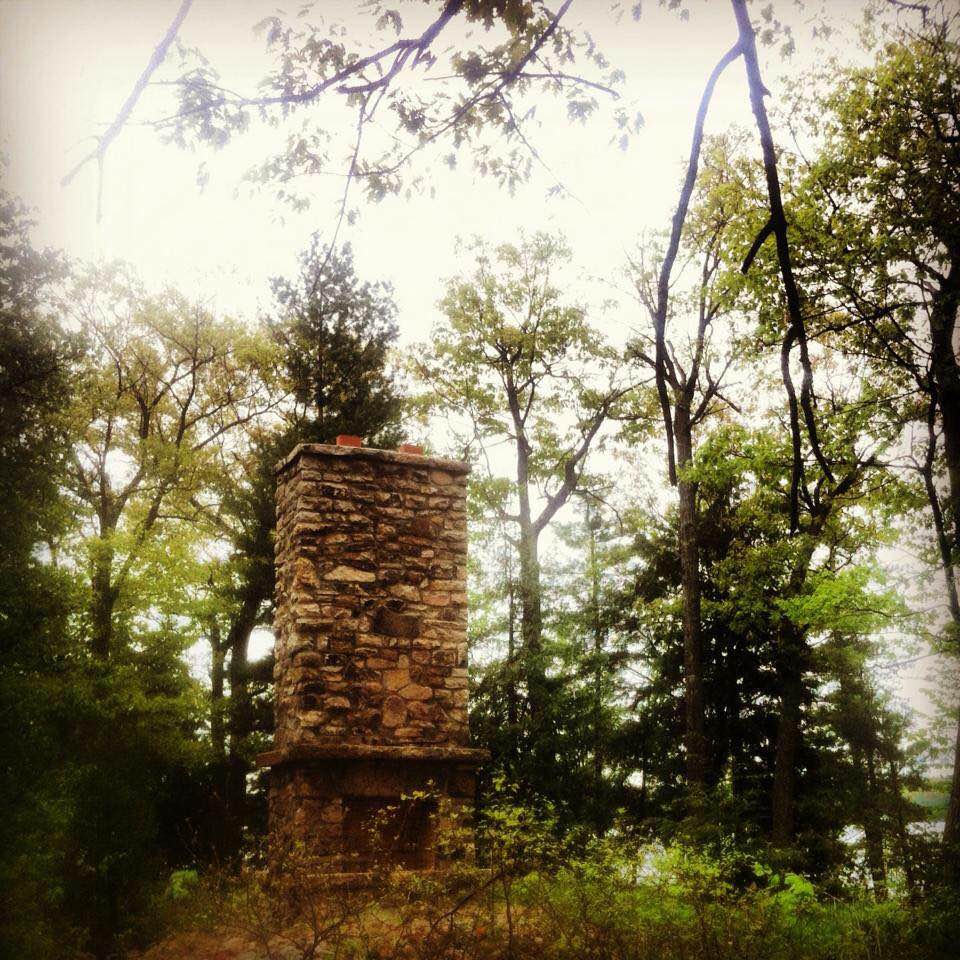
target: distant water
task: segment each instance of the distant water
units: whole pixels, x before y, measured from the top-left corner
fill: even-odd
[[[908,832],[916,835],[937,836],[942,835],[945,825],[945,820],[941,819],[933,821],[918,821],[912,822],[907,825]],[[855,826],[848,826],[841,832],[841,840],[845,843],[851,845],[859,844],[864,836],[862,828]]]

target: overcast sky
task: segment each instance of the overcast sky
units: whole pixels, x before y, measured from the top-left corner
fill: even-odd
[[[8,187],[40,211],[37,238],[85,259],[123,257],[150,283],[168,281],[215,297],[222,310],[249,310],[266,297],[266,278],[293,271],[296,254],[314,228],[329,235],[341,180],[321,177],[306,187],[315,200],[307,213],[298,215],[278,205],[270,191],[255,195],[241,181],[243,171],[266,156],[280,136],[276,131],[255,131],[219,153],[199,156],[160,143],[152,130],[129,127],[111,149],[105,165],[102,223],[95,222],[97,171],[91,163],[69,187],[60,187],[61,178],[91,145],[90,137],[112,119],[179,6],[179,0],[0,0],[0,127],[9,159]],[[735,39],[734,23],[728,0],[689,0],[689,22],[647,0],[639,23],[626,14],[617,19],[606,0],[576,0],[567,17],[588,27],[612,63],[628,74],[622,100],[641,109],[646,125],[626,153],[606,144],[613,128],[606,114],[584,127],[567,123],[559,106],[545,100],[527,131],[545,161],[573,196],[546,197],[553,180],[542,169],[512,198],[491,182],[476,179],[468,163],[436,178],[436,197],[390,198],[376,206],[365,206],[355,226],[345,229],[363,275],[394,282],[404,338],[419,338],[428,328],[443,278],[462,268],[454,252],[454,237],[476,233],[492,240],[513,238],[521,227],[564,230],[584,271],[603,277],[615,274],[641,229],[661,228],[669,221],[697,102],[710,69]],[[251,27],[277,5],[249,0],[196,0],[180,34],[185,45],[201,47],[231,88],[251,92],[270,61]],[[857,56],[849,30],[826,45],[812,39],[807,21],[820,6],[810,3],[794,24],[798,54],[786,64],[775,53],[767,57],[767,82],[776,95],[782,78],[793,83],[799,70],[830,53]],[[741,64],[730,67],[716,92],[708,129],[719,132],[732,123],[750,123]],[[329,22],[341,19],[361,41],[376,42],[370,19],[359,3],[319,2],[314,9]],[[344,153],[349,149],[355,120],[338,98],[331,98],[325,116]],[[861,2],[827,3],[831,19],[839,26],[860,20]],[[417,3],[399,5],[412,29],[435,11]],[[194,174],[200,159],[208,161],[211,181],[201,194]],[[135,117],[156,116],[158,91],[150,91]]]
[[[109,150],[104,172],[101,221],[97,223],[97,172],[91,164],[66,188],[60,179],[92,145],[90,137],[112,120],[177,10],[180,0],[0,0],[0,148],[7,154],[6,188],[37,209],[35,240],[86,260],[122,258],[130,262],[150,286],[169,282],[223,310],[250,316],[269,305],[268,277],[295,272],[297,255],[314,229],[330,236],[342,181],[334,176],[305,184],[312,207],[299,215],[279,205],[270,191],[255,193],[241,181],[244,171],[267,156],[280,134],[258,128],[217,154],[196,155],[161,143],[151,130],[131,124]],[[583,127],[566,122],[561,107],[544,102],[526,131],[546,163],[570,194],[547,197],[554,180],[541,168],[512,196],[475,176],[465,155],[459,169],[436,174],[434,197],[390,198],[375,206],[361,204],[358,222],[344,228],[340,239],[352,242],[360,276],[394,283],[404,343],[422,339],[433,321],[444,278],[469,267],[455,252],[455,237],[476,234],[493,241],[514,239],[521,228],[564,231],[581,270],[601,280],[617,280],[627,251],[642,230],[663,229],[672,213],[695,110],[707,75],[736,37],[728,0],[688,0],[689,21],[649,0],[639,21],[613,13],[608,0],[576,0],[568,18],[586,24],[611,62],[627,74],[622,101],[641,111],[646,124],[625,153],[607,144],[613,128],[606,114]],[[226,86],[250,93],[271,62],[251,27],[278,5],[250,0],[196,0],[180,34],[185,46],[199,46],[221,73]],[[804,71],[831,55],[847,61],[863,59],[855,39],[864,4],[858,0],[831,0],[788,9],[798,51],[786,62],[774,51],[763,51],[765,78],[776,102]],[[707,131],[720,132],[733,123],[752,127],[741,63],[726,71],[715,93]],[[321,2],[314,9],[329,23],[340,20],[364,46],[377,42],[360,3]],[[320,109],[341,153],[350,150],[355,115],[334,97]],[[918,704],[926,668],[921,664],[901,675],[900,691]],[[399,4],[411,31],[436,10],[417,4]],[[622,335],[633,320],[628,310],[611,314],[604,322],[610,333]],[[160,90],[147,92],[134,120],[156,117]],[[827,16],[835,30],[828,40],[814,38],[810,27]],[[206,160],[210,177],[202,193],[196,185],[199,161]]]

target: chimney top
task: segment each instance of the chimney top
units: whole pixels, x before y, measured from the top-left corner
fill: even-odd
[[[360,437],[355,435],[337,435],[336,440],[336,445],[341,446],[362,447],[362,441]]]

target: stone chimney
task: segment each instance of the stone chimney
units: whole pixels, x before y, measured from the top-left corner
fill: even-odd
[[[339,437],[337,445],[303,444],[277,466],[275,747],[259,760],[271,769],[270,804],[271,835],[278,843],[298,841],[329,861],[332,870],[353,871],[366,867],[374,845],[386,848],[396,862],[414,869],[434,866],[435,801],[402,801],[414,791],[429,791],[459,805],[473,805],[474,771],[486,752],[470,748],[467,723],[466,490],[467,463],[423,456],[418,447],[405,446],[398,452],[361,447],[358,438]],[[374,822],[382,834],[378,845],[371,840]]]

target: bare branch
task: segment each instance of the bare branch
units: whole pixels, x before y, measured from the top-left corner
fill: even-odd
[[[788,225],[782,199],[775,147],[764,100],[768,93],[762,81],[756,47],[756,39],[745,0],[732,0],[743,52],[750,100],[756,123],[762,151],[772,229],[777,243],[777,253],[787,306],[787,314],[792,335],[798,346],[803,375],[799,400],[811,448],[825,476],[833,482],[831,468],[821,448],[813,406],[813,378],[799,290],[794,277],[788,235]],[[794,455],[800,454],[799,423],[794,406],[796,397],[790,399]],[[789,380],[789,348],[781,356],[781,369],[785,376],[785,387]],[[800,468],[795,463],[793,489],[795,495],[798,490],[796,483]],[[797,505],[795,500],[791,508],[792,515],[796,515]]]
[[[721,73],[742,54],[739,41],[719,61],[709,76],[698,107],[688,165],[677,208],[673,218],[670,238],[660,271],[657,290],[657,303],[653,318],[655,330],[656,346],[655,356],[657,391],[660,402],[667,442],[668,473],[671,484],[675,486],[678,481],[670,401],[667,389],[668,375],[665,339],[665,331],[668,308],[671,275],[679,249],[681,235],[696,181],[707,113],[714,89]]]
[[[154,50],[147,64],[115,118],[103,135],[97,138],[97,146],[74,166],[62,179],[61,186],[67,186],[84,166],[95,159],[99,168],[102,187],[102,166],[107,150],[123,129],[155,71],[159,68],[178,33],[192,5],[193,0],[183,0],[174,18],[160,42]],[[100,190],[98,187],[98,200],[97,221],[101,219]]]
[[[774,227],[772,219],[768,219],[764,226],[758,234],[750,248],[745,258],[741,267],[741,273],[746,275],[751,265],[766,239],[773,233]]]

